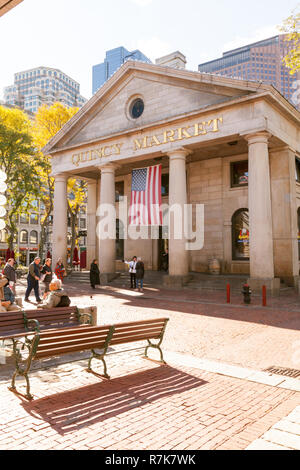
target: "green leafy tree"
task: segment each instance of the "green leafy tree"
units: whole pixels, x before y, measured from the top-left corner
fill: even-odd
[[[33,208],[33,202],[38,198],[40,187],[40,181],[37,167],[40,162],[34,144],[31,133],[31,124],[28,118],[24,112],[18,109],[11,109],[0,106],[0,166],[7,175],[7,189],[5,193],[8,202],[6,207],[7,213],[5,217],[6,226],[8,233],[8,244],[10,249],[13,250],[13,245],[18,232],[18,216],[22,214],[28,214]]]

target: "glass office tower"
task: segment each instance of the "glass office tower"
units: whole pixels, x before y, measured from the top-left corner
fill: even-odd
[[[279,35],[243,47],[223,53],[223,57],[218,59],[201,64],[198,68],[199,72],[215,73],[226,76],[259,81],[272,85],[280,91],[293,105],[299,109],[299,104],[297,98],[297,81],[300,77],[300,73],[291,75],[288,68],[283,64],[283,58],[288,52],[290,45],[285,39],[286,35]]]
[[[137,50],[131,52],[123,47],[120,47],[113,49],[106,52],[106,57],[103,63],[93,66],[93,79],[92,90],[93,94],[99,89],[118,68],[127,60],[139,60],[144,62],[151,63],[151,62],[141,51]]]

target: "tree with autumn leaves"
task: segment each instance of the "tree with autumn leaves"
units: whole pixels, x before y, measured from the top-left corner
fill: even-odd
[[[8,235],[7,241],[9,249],[13,251],[13,244],[18,232],[17,222],[20,215],[29,213],[34,207],[34,203],[39,197],[41,185],[38,168],[43,168],[44,164],[37,152],[35,147],[31,130],[31,122],[23,111],[16,109],[11,109],[0,106],[0,168],[5,172],[7,176],[5,196],[7,200],[5,222]]]
[[[42,149],[46,144],[78,110],[78,108],[67,108],[58,102],[49,107],[43,105],[37,112],[32,122],[22,110],[0,106],[0,167],[8,174],[6,197],[8,202],[5,220],[8,233],[8,244],[11,251],[18,231],[17,221],[19,215],[27,214],[36,210],[35,202],[39,200],[44,206],[44,212],[40,219],[41,231],[39,246],[39,256],[43,256],[47,233],[47,228],[50,223],[50,218],[53,212],[54,188],[54,179],[51,175],[51,161],[50,157],[42,153]],[[86,197],[86,186],[84,182],[69,178],[68,185],[68,209],[71,222],[72,236],[71,263],[75,246],[79,237],[78,216],[80,208]]]
[[[43,163],[40,169],[41,186],[40,199],[43,203],[45,207],[45,211],[41,221],[41,233],[39,247],[40,257],[43,253],[47,234],[47,230],[53,210],[54,192],[54,180],[51,176],[51,161],[49,157],[42,154],[42,149],[46,144],[78,110],[78,108],[65,108],[61,103],[56,103],[50,107],[44,106],[40,107],[36,114],[33,126],[33,131],[34,141],[37,147]],[[68,181],[68,211],[71,223],[72,240],[71,241],[71,262],[72,264],[74,250],[79,236],[78,217],[80,208],[86,197],[86,184],[82,181],[70,178]]]
[[[281,32],[287,34],[286,40],[288,48],[288,53],[284,58],[284,62],[286,66],[290,69],[290,73],[293,75],[300,70],[300,12],[294,9],[294,12],[285,20],[280,28]]]

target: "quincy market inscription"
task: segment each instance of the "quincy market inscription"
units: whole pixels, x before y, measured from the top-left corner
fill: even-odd
[[[147,135],[141,138],[134,138],[132,142],[132,150],[133,152],[166,144],[170,142],[176,142],[208,134],[210,132],[215,133],[220,131],[220,124],[223,124],[223,117],[219,117],[208,121],[205,121],[188,126],[165,130],[151,136]],[[72,155],[72,161],[73,165],[78,166],[82,163],[117,155],[121,155],[121,151],[124,143],[117,143],[110,145],[105,145],[98,148],[75,154]]]

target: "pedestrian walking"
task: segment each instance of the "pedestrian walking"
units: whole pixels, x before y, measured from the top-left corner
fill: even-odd
[[[39,292],[39,281],[41,276],[40,271],[40,261],[41,261],[39,257],[36,257],[33,262],[29,265],[29,270],[27,278],[27,289],[25,295],[25,301],[29,303],[29,296],[32,290],[33,289],[35,290],[34,291],[37,303],[41,303],[43,301],[40,299]]]
[[[61,258],[59,258],[56,265],[55,270],[56,277],[62,282],[65,275],[65,269]]]
[[[100,285],[100,271],[98,265],[98,260],[96,259],[94,259],[90,267],[90,283],[92,288],[93,288],[94,290],[96,285]]]
[[[16,271],[14,265],[15,265],[15,261],[13,258],[9,258],[4,268],[3,274],[5,275],[9,282],[9,285],[15,296],[16,294]]]
[[[138,257],[137,260],[136,269],[136,273],[137,289],[141,292],[143,292],[143,287],[144,275],[145,271],[144,264],[141,257]]]
[[[135,255],[132,260],[132,261],[129,262],[124,260],[124,263],[128,265],[129,267],[130,279],[131,287],[129,288],[133,289],[136,289],[136,270],[137,258]]]
[[[44,299],[47,298],[49,291],[50,291],[49,286],[51,282],[53,277],[53,273],[51,265],[52,261],[51,258],[48,258],[46,259],[41,271],[41,280],[43,281],[45,288],[43,297]]]

